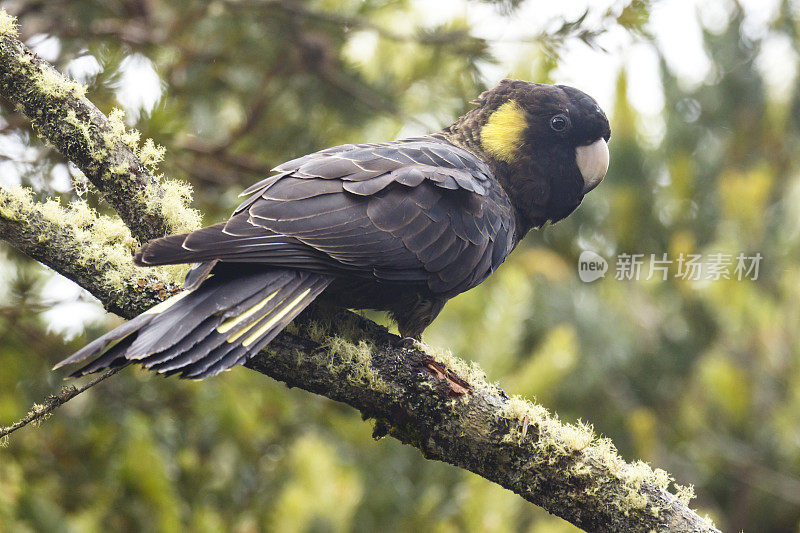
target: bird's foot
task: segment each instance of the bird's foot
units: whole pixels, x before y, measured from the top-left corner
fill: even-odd
[[[398,348],[409,349],[417,349],[423,351],[427,351],[428,345],[419,339],[414,337],[409,336],[405,336],[397,339],[393,345]]]
[[[414,337],[400,337],[394,340],[393,345],[398,348],[414,348],[417,341]]]
[[[420,342],[417,338],[406,336],[402,337],[396,339],[393,343],[395,347],[399,348],[403,348],[410,349],[415,348],[417,343]]]

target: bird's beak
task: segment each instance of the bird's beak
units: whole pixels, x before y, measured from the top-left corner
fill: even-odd
[[[595,188],[603,179],[609,167],[609,150],[606,142],[602,137],[592,144],[584,146],[580,146],[576,148],[576,162],[584,181],[584,187],[582,193],[584,195]]]

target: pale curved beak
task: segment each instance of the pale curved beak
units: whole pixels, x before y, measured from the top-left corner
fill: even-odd
[[[576,147],[576,162],[584,181],[584,187],[582,193],[584,195],[595,188],[603,179],[609,167],[609,150],[606,141],[602,138],[589,145]]]

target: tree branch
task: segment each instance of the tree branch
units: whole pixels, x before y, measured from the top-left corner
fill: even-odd
[[[32,423],[36,425],[50,416],[53,411],[73,398],[78,395],[115,374],[121,369],[115,368],[104,373],[98,376],[77,388],[73,386],[63,387],[57,394],[49,396],[46,400],[44,404],[34,404],[28,414],[16,423],[6,427],[0,427],[0,447],[10,434]]]
[[[479,369],[447,353],[435,353],[424,347],[399,347],[398,338],[372,322],[349,311],[312,307],[246,366],[264,375],[350,405],[375,422],[375,438],[389,435],[420,450],[426,458],[441,460],[476,473],[586,530],[615,532],[652,531],[716,531],[710,523],[686,507],[691,490],[676,486],[677,496],[667,491],[672,478],[662,470],[653,470],[643,462],[625,463],[609,440],[596,437],[589,426],[564,424],[540,406],[509,395],[487,381]],[[107,308],[130,319],[177,289],[166,271],[151,270],[148,278],[134,268],[125,255],[136,241],[109,217],[99,217],[80,202],[65,209],[53,201],[38,203],[23,189],[0,190],[0,236],[33,258],[70,278],[101,300]],[[13,101],[37,102],[45,108],[40,116],[30,106],[26,112],[46,139],[84,168],[99,170],[92,181],[118,209],[125,222],[142,238],[170,228],[161,212],[148,211],[150,203],[138,201],[140,192],[153,184],[126,150],[101,144],[106,128],[97,109],[73,91],[46,96],[35,88],[43,72],[53,73],[52,68],[23,48],[3,27],[4,12],[0,11],[0,92]],[[110,173],[101,169],[116,168],[122,156],[126,169]],[[145,224],[137,219],[144,211],[153,214]],[[136,200],[126,212],[117,203]]]
[[[185,202],[174,200],[168,186],[152,174],[147,164],[155,164],[159,160],[158,151],[151,142],[138,147],[138,132],[126,131],[121,113],[112,113],[111,121],[85,97],[86,88],[75,81],[66,78],[17,39],[15,20],[3,11],[0,22],[0,89],[4,97],[29,118],[35,131],[75,164],[105,197],[140,242],[199,226],[199,215],[187,207]]]
[[[0,237],[21,251],[82,286],[99,299],[107,310],[126,317],[135,316],[182,289],[178,281],[183,269],[162,269],[158,271],[134,266],[131,257],[137,246],[128,228],[118,219],[98,215],[82,202],[63,208],[58,201],[52,199],[43,204],[35,201],[31,192],[18,186],[7,189],[0,188]]]

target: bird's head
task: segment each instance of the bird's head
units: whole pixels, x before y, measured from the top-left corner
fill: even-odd
[[[608,141],[610,137],[610,127],[607,117],[594,99],[578,89],[562,85],[550,85],[506,79],[493,89],[485,92],[473,103],[478,105],[447,130],[450,138],[488,159],[496,175],[528,226],[540,226],[548,221],[555,222],[569,215],[580,203],[585,195],[599,184],[605,176],[609,163]]]

